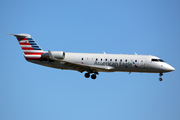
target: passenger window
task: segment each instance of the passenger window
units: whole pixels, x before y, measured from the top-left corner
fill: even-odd
[[[83,61],[83,58],[82,59]]]
[[[134,61],[137,62],[137,60]]]
[[[112,59],[109,60],[112,61]]]
[[[127,62],[127,59],[124,61]]]
[[[102,62],[102,59],[101,60]]]
[[[96,58],[96,61],[98,61],[98,58]]]
[[[107,61],[107,59],[104,60]]]
[[[114,60],[117,61],[117,59]]]
[[[120,59],[120,62],[122,62],[122,59]]]

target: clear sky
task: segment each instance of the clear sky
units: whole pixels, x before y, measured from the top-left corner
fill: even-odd
[[[0,70],[0,120],[180,120],[180,80],[178,75],[180,72],[180,65],[178,61],[180,58],[180,0],[123,0],[69,0],[0,0],[0,13],[1,17],[0,22],[1,49]],[[164,74],[162,82],[158,81],[159,74],[145,73],[125,73],[121,72],[109,73],[100,73],[96,80],[86,79],[83,74],[76,71],[69,71],[54,69],[30,63],[25,60],[21,49],[15,37],[4,33],[12,33],[16,34],[23,33],[28,33],[33,37],[43,50],[91,53],[115,53],[132,54],[153,55],[157,56],[161,58],[176,69],[174,72]]]

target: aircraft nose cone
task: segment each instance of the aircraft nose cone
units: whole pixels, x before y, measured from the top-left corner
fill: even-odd
[[[171,66],[167,69],[169,69],[169,71],[174,71],[176,69]]]
[[[176,69],[174,68],[168,64],[165,65],[163,65],[163,71],[168,72],[174,71]]]
[[[176,69],[171,66],[170,70],[172,71],[176,71],[174,70]]]

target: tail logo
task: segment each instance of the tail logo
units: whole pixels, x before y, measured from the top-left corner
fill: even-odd
[[[41,54],[44,54],[44,52],[39,46],[33,39],[29,34],[19,34],[15,35],[13,34],[17,39],[24,53],[24,55],[27,61],[28,60],[39,60],[41,58]]]

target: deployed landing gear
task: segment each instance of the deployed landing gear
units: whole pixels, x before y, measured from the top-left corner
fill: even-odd
[[[85,73],[84,77],[85,76],[87,79],[88,77],[89,79],[90,75],[89,73]]]
[[[163,73],[159,73],[160,79],[159,77],[159,81],[162,81],[162,78],[161,78],[163,75]]]
[[[98,72],[94,72],[91,76],[92,79],[96,79],[98,77],[96,75],[100,74]],[[87,78],[88,78],[90,77],[90,73],[85,73],[85,75],[83,75]]]
[[[96,74],[94,74],[92,75],[91,76],[92,79],[96,79]]]
[[[159,78],[159,81],[162,81],[162,78]]]

